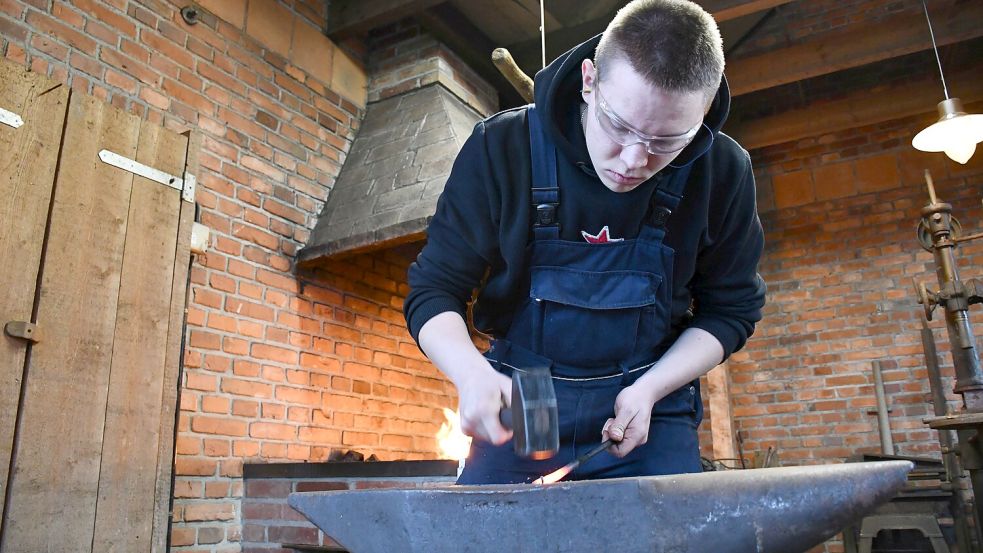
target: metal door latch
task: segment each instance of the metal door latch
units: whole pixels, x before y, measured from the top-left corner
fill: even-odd
[[[32,343],[39,343],[41,335],[40,329],[36,324],[20,321],[9,321],[4,328],[6,334],[14,338],[22,339]]]

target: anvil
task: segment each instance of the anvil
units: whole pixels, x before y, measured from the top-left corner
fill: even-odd
[[[680,553],[800,553],[826,540],[894,496],[902,488],[913,465],[907,461],[879,462],[710,472],[694,474],[564,482],[545,485],[522,484],[477,486],[444,485],[424,488],[352,490],[290,494],[288,503],[352,553],[390,553],[394,551],[428,553],[530,552],[597,553],[602,551]]]

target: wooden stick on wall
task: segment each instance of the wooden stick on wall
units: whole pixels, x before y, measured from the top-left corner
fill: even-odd
[[[532,79],[521,70],[516,63],[507,49],[503,48],[496,48],[492,54],[492,61],[499,70],[519,93],[525,101],[532,103],[534,100],[534,87]]]
[[[707,372],[708,393],[711,424],[711,431],[714,459],[734,459],[738,458],[729,389],[729,370],[726,362]]]

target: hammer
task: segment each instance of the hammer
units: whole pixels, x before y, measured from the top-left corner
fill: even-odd
[[[545,366],[528,369],[515,369],[512,373],[512,398],[511,407],[503,407],[500,413],[500,420],[503,426],[513,430],[514,451],[518,456],[538,460],[549,459],[559,451],[559,437],[557,400],[550,371]]]

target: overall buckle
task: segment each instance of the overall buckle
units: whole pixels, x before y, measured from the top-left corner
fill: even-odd
[[[548,226],[555,225],[557,221],[556,212],[557,203],[544,203],[536,206],[535,225],[538,226]]]

